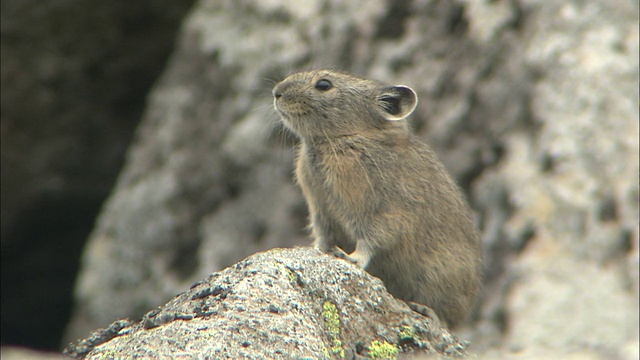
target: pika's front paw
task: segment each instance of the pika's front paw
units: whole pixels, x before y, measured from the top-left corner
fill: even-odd
[[[354,264],[357,264],[357,260],[351,257],[345,252],[340,248],[336,246],[335,246],[331,248],[330,252],[335,256],[338,258],[346,260]]]

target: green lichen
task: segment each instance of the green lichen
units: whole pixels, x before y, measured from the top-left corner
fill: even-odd
[[[285,273],[290,283],[295,284],[299,282],[300,280],[298,274],[288,266],[281,262],[277,260],[272,260],[273,267],[278,270],[276,271],[281,271]],[[276,249],[279,250],[285,250],[283,249]]]
[[[323,345],[322,351],[324,355],[327,359],[331,357],[331,356],[328,349]]]
[[[198,337],[207,339],[208,340],[215,340],[218,336],[208,329],[207,329],[203,331],[199,331],[198,336]]]
[[[288,279],[290,283],[295,284],[298,282],[298,276],[294,271],[287,267],[285,267],[287,273]]]
[[[404,325],[400,331],[399,334],[400,341],[412,341],[416,340],[416,335],[415,330],[412,326]]]
[[[345,352],[342,346],[342,342],[338,339],[334,339],[334,340],[330,349],[330,351],[332,354],[340,356],[342,358],[344,358],[345,354]]]
[[[277,260],[271,260],[271,263],[274,268],[279,270],[285,267],[283,263]]]
[[[330,349],[325,346],[323,346],[322,351],[325,358],[330,359],[335,357],[336,355],[342,358],[344,358],[345,354],[343,347],[342,349],[342,344],[339,340],[337,343],[333,344],[332,345]]]
[[[334,355],[339,355],[342,359],[345,355],[342,342],[340,339],[340,320],[337,308],[331,301],[328,300],[323,303],[323,310],[322,314],[325,326],[328,332],[328,336],[331,343],[328,353]]]
[[[323,318],[328,331],[333,335],[339,335],[340,327],[340,321],[338,312],[337,307],[330,301],[328,300],[323,303]]]
[[[116,351],[112,349],[108,349],[110,350],[107,350],[98,354],[98,355],[104,359],[115,359],[117,354]]]
[[[397,356],[399,351],[397,347],[385,341],[381,342],[375,339],[370,345],[368,354],[370,358],[375,359],[395,359]]]

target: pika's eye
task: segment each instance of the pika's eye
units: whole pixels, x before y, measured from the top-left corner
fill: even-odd
[[[326,91],[332,88],[332,84],[329,80],[323,79],[319,79],[321,80],[318,80],[315,86],[315,88],[321,91]]]

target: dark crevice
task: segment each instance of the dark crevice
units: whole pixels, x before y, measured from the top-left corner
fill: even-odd
[[[22,345],[40,349],[57,350],[67,322],[70,316],[73,303],[72,293],[84,242],[100,209],[100,202],[80,197],[79,198],[45,199],[35,204],[18,219],[10,231],[3,233],[3,238],[16,239],[25,239],[21,241],[2,242],[1,260],[2,302],[2,344]]]
[[[411,0],[389,0],[390,4],[385,16],[380,21],[377,27],[376,38],[385,39],[399,39],[404,35],[405,31],[406,20],[411,14]]]
[[[180,243],[177,243],[172,250],[171,258],[169,261],[169,266],[173,273],[174,273],[182,280],[188,279],[195,272],[198,267],[199,263],[198,251],[200,247],[201,242],[199,237],[195,236],[190,240],[187,238],[180,238]]]
[[[350,26],[347,30],[347,34],[345,37],[345,41],[339,53],[340,57],[338,60],[338,65],[340,68],[347,69],[350,67],[351,63],[354,58],[354,52],[355,47],[354,45],[359,35],[356,28],[354,26]]]
[[[258,245],[263,243],[264,242],[264,238],[267,233],[268,228],[265,223],[261,222],[257,222],[252,224],[250,229],[253,240],[253,243]]]
[[[501,161],[505,153],[504,146],[498,142],[493,144],[485,144],[486,149],[478,149],[473,156],[475,159],[471,162],[472,166],[459,176],[459,183],[462,188],[467,190],[471,189],[473,183],[477,179],[484,173],[487,168],[491,168]]]
[[[450,6],[450,11],[447,15],[446,29],[448,33],[457,35],[466,33],[468,29],[469,25],[468,21],[465,16],[464,7],[461,5]]]
[[[172,49],[179,25],[192,4],[192,0],[177,1],[162,8],[153,0],[124,5],[113,3],[61,2],[50,0],[33,5],[29,2],[3,2],[2,21],[3,84],[2,89],[3,135],[2,141],[3,169],[2,183],[3,210],[2,229],[2,345],[16,345],[45,350],[57,350],[72,311],[73,301],[72,295],[81,254],[102,205],[115,181],[124,159],[124,154],[143,112],[148,92],[163,68]],[[15,132],[9,136],[5,131],[5,118],[16,122]],[[51,67],[45,75],[39,73],[41,63]],[[11,169],[5,168],[7,157],[12,159]],[[40,186],[53,178],[55,186]],[[37,173],[26,171],[33,168],[39,169]],[[22,143],[15,140],[28,139]]]
[[[619,215],[617,207],[617,203],[614,197],[610,195],[601,200],[597,206],[597,216],[599,221],[604,222],[615,221],[619,219]]]

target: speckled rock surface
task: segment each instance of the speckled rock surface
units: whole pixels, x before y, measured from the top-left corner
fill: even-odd
[[[146,314],[140,322],[134,323],[123,321],[114,323],[109,329],[96,332],[92,338],[72,345],[67,352],[71,355],[93,359],[145,357],[150,358],[174,357],[211,358],[338,358],[379,357],[383,354],[435,354],[457,356],[465,354],[466,346],[431,320],[410,310],[407,305],[388,294],[381,281],[353,265],[308,247],[289,249],[276,249],[256,254],[206,278],[159,308]]]

